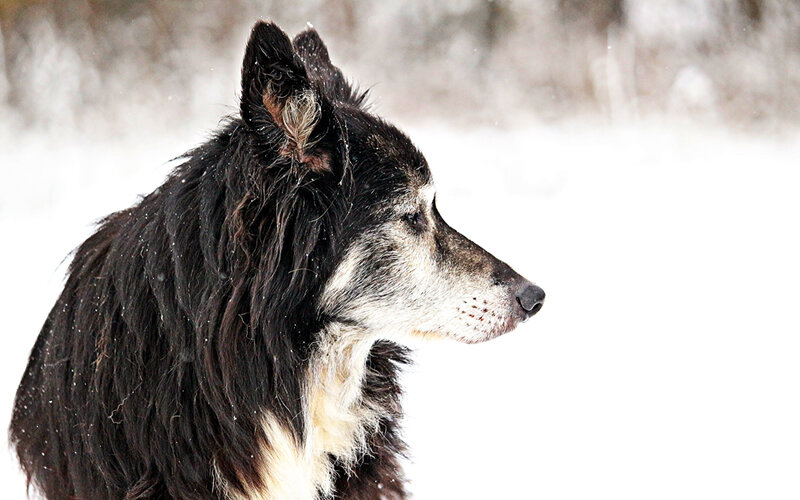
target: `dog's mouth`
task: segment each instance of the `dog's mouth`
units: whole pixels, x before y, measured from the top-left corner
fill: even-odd
[[[472,297],[464,298],[455,309],[455,315],[439,326],[415,329],[412,333],[412,337],[425,340],[437,340],[446,338],[469,344],[475,344],[489,341],[512,331],[542,309],[544,301],[544,291],[529,282],[525,281],[520,289],[510,297],[499,300],[478,295]]]
[[[418,339],[427,340],[438,340],[449,339],[468,344],[476,344],[485,342],[494,339],[512,331],[521,323],[527,319],[510,314],[501,316],[494,314],[489,322],[485,317],[482,321],[477,315],[474,322],[464,324],[469,328],[470,334],[465,334],[464,332],[452,331],[445,328],[430,330],[432,329],[417,329],[412,332],[412,336]]]
[[[437,330],[415,330],[411,332],[413,337],[424,340],[440,340],[448,338],[453,338],[452,336],[448,335]]]
[[[474,344],[489,341],[511,332],[521,323],[525,321],[525,319],[519,318],[513,315],[510,315],[502,321],[498,323],[491,328],[487,330],[480,329],[479,331],[483,333],[481,337],[468,342],[466,343]]]

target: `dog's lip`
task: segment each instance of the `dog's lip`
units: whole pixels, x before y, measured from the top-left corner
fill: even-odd
[[[527,316],[515,314],[515,313],[507,310],[503,320],[497,323],[492,328],[483,329],[475,328],[474,331],[478,335],[474,337],[470,337],[443,329],[416,329],[411,332],[415,337],[428,338],[447,338],[468,344],[477,344],[492,340],[513,331],[522,323],[528,319]]]
[[[518,318],[517,316],[513,316],[508,318],[505,322],[501,324],[501,328],[496,329],[498,331],[496,336],[500,336],[509,333],[517,328],[520,323],[524,322],[524,319]]]
[[[479,338],[465,339],[464,342],[471,344],[475,344],[489,341],[511,332],[524,320],[513,315],[511,315],[495,327],[489,330],[477,330],[484,335]]]

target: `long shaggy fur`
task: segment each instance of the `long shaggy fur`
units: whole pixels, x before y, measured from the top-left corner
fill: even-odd
[[[299,162],[280,154],[285,137],[262,109],[249,110],[250,126],[235,118],[203,146],[186,154],[185,160],[160,188],[132,208],[110,215],[76,251],[64,289],[41,330],[19,390],[11,426],[11,440],[31,481],[49,498],[217,498],[224,493],[217,487],[220,479],[234,489],[260,485],[262,476],[255,458],[266,445],[260,426],[265,412],[278,417],[299,439],[303,432],[301,385],[315,335],[328,319],[317,316],[312,306],[336,258],[341,221],[351,202],[351,177],[342,163],[338,183],[322,178]],[[402,348],[382,343],[371,357],[367,389],[397,410],[396,365],[406,362]],[[362,463],[366,471],[354,480],[364,482],[382,468],[395,466],[396,458],[374,456]],[[403,450],[391,418],[386,418],[379,438],[397,452]],[[347,490],[347,474],[339,475],[339,492]]]

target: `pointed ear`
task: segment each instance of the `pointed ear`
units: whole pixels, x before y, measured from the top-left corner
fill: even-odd
[[[273,23],[261,21],[254,26],[245,53],[242,71],[242,93],[240,107],[242,119],[258,135],[275,137],[277,129],[282,143],[279,149],[280,154],[308,164],[313,171],[320,172],[330,170],[328,153],[313,150],[330,128],[326,122],[331,118],[324,116],[329,106],[312,86],[303,63],[296,53],[288,36]]]
[[[339,68],[333,65],[330,59],[328,49],[315,29],[309,26],[309,28],[297,35],[292,44],[304,64],[310,79],[319,85],[323,92],[329,99],[358,107],[362,105],[366,97],[366,92],[361,93],[352,85],[348,82]]]

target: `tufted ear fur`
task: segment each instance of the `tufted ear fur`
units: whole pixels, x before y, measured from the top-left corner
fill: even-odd
[[[254,26],[245,53],[242,71],[242,93],[240,107],[242,118],[251,130],[271,143],[279,143],[279,154],[308,165],[311,170],[318,173],[330,172],[332,168],[329,148],[324,147],[326,142],[336,142],[336,138],[330,136],[334,129],[331,105],[312,84],[302,60],[297,55],[288,36],[274,23],[261,21]]]
[[[361,92],[345,78],[340,69],[332,64],[328,50],[317,31],[312,26],[294,37],[293,45],[297,53],[303,62],[310,78],[319,85],[325,95],[332,100],[339,103],[360,107],[364,104],[368,92]]]

